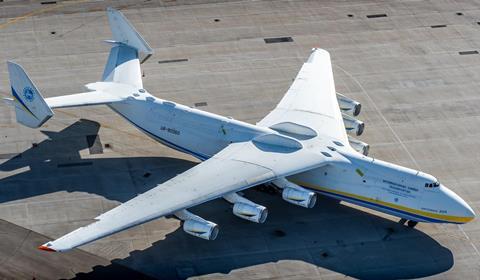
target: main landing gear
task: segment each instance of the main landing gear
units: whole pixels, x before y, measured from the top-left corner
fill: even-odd
[[[410,220],[407,222],[407,226],[411,228],[414,228],[418,223],[418,222]]]
[[[411,228],[413,228],[419,223],[416,221],[403,219],[403,217],[399,222],[400,224],[404,224],[407,223],[407,226]]]

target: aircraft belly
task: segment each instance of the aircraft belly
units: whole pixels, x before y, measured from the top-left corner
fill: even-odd
[[[329,166],[326,166],[295,175],[289,178],[292,181],[303,186],[324,194],[333,194],[340,195],[344,197],[361,197],[370,200],[374,200],[378,198],[378,188],[367,183],[363,183],[362,178],[355,178],[359,176],[340,168]]]
[[[420,199],[415,196],[409,197],[402,197],[395,202],[396,196],[387,191],[387,187],[376,179],[370,178],[365,173],[361,178],[357,178],[351,173],[341,168],[329,166],[326,166],[289,177],[288,179],[302,186],[313,190],[321,194],[341,200],[399,217],[419,221],[430,221],[420,216],[415,214]],[[364,184],[363,180],[368,182]]]

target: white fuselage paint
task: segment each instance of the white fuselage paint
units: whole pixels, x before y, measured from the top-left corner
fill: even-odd
[[[470,207],[457,195],[442,185],[434,188],[425,187],[437,181],[433,176],[414,170],[361,155],[352,149],[344,142],[342,147],[334,143],[335,139],[330,139],[318,131],[319,137],[312,140],[300,140],[306,145],[313,140],[322,151],[341,154],[346,160],[343,162],[332,164],[289,177],[290,180],[304,187],[312,189],[322,194],[406,219],[424,222],[439,222],[464,223],[473,219],[474,214]],[[201,160],[205,160],[217,153],[233,142],[248,141],[259,135],[273,133],[270,128],[261,127],[156,98],[145,92],[129,97],[126,101],[110,104],[111,108],[152,138],[172,148],[192,155]]]

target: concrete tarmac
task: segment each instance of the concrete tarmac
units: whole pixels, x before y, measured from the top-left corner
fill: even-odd
[[[463,198],[480,214],[480,152],[478,148],[480,131],[480,98],[478,92],[480,76],[480,1],[314,1],[179,1],[52,1],[36,2],[19,0],[0,2],[0,61],[12,60],[23,65],[44,96],[48,97],[85,91],[82,85],[99,80],[110,48],[100,41],[111,37],[104,9],[109,6],[121,9],[155,50],[155,54],[143,65],[145,89],[159,97],[252,123],[257,122],[272,109],[284,94],[313,47],[322,47],[331,53],[337,91],[363,103],[360,118],[367,125],[360,139],[370,144],[372,156],[433,174]],[[0,218],[6,221],[0,228],[7,238],[0,239],[1,248],[33,246],[26,258],[0,263],[0,278],[101,278],[120,269],[146,277],[162,279],[339,279],[344,277],[367,279],[431,278],[446,279],[480,279],[480,223],[478,219],[466,225],[422,224],[413,229],[400,225],[397,218],[327,198],[320,198],[315,209],[301,209],[282,201],[280,195],[259,188],[246,191],[247,198],[270,208],[266,224],[259,225],[240,220],[231,214],[231,206],[219,199],[191,209],[195,213],[220,225],[221,231],[217,241],[209,242],[184,234],[175,218],[162,218],[103,239],[64,254],[65,262],[55,255],[49,274],[33,274],[45,253],[35,249],[45,237],[55,238],[90,222],[95,217],[197,164],[194,159],[154,142],[104,106],[55,110],[56,115],[40,129],[34,130],[16,124],[13,109],[0,105]],[[7,98],[10,94],[6,65],[0,68],[0,95]],[[22,244],[20,231],[43,237],[23,245],[5,247],[9,244]],[[2,251],[2,259],[13,259],[15,249]],[[62,271],[72,267],[71,274],[53,273],[55,264]],[[287,38],[277,43],[265,43],[267,38]],[[71,266],[76,258],[79,266]]]

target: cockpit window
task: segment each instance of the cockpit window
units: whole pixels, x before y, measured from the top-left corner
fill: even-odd
[[[425,187],[428,188],[436,188],[440,186],[439,182],[434,182],[436,183],[425,183]]]

